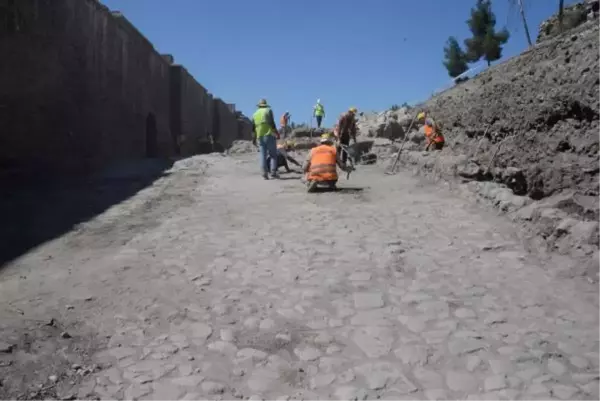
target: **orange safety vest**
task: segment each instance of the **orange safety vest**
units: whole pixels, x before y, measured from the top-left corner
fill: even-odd
[[[428,142],[443,143],[445,142],[445,139],[439,130],[438,130],[431,126],[425,124],[424,129],[424,134],[428,140]]]
[[[325,145],[321,145],[311,149],[310,156],[310,165],[307,177],[308,181],[335,181],[338,179],[336,166],[337,162],[337,154],[335,146]]]

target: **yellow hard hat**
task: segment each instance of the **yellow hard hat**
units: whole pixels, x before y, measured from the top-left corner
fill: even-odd
[[[321,143],[326,142],[328,142],[332,140],[332,134],[328,133],[325,133],[321,135],[320,140]]]
[[[350,107],[349,110],[351,113],[355,113],[357,112],[357,108],[355,107]]]
[[[421,120],[425,118],[425,112],[420,112],[419,114],[418,112],[417,119],[420,120]]]

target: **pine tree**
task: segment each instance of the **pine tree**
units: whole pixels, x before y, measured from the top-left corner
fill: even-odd
[[[468,68],[466,56],[455,37],[451,36],[448,40],[444,49],[444,61],[443,63],[447,70],[450,77],[454,78],[458,76],[468,70]]]
[[[495,32],[491,28],[486,34],[483,43],[483,57],[486,61],[489,66],[492,62],[497,60],[502,57],[502,45],[508,41],[509,36],[509,32],[505,29],[499,32]]]
[[[466,47],[466,58],[468,62],[477,62],[483,57],[490,66],[491,62],[497,60],[501,57],[502,45],[508,41],[509,35],[508,31],[505,29],[499,32],[495,32],[496,18],[491,8],[491,0],[477,0],[475,7],[471,9],[471,15],[467,23],[472,34],[472,38],[466,39],[464,43]]]

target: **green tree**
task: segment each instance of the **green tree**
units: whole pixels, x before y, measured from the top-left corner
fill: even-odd
[[[494,61],[499,60],[502,56],[502,45],[508,41],[509,33],[505,28],[499,32],[495,32],[492,28],[486,34],[483,43],[483,57],[487,62],[488,66]]]
[[[461,48],[456,38],[452,36],[447,40],[446,46],[444,48],[444,59],[443,63],[447,70],[450,77],[454,78],[458,76],[468,70],[467,60],[466,56],[464,52]]]
[[[494,61],[500,59],[502,52],[502,46],[508,41],[509,33],[505,28],[497,33],[495,29],[496,21],[496,17],[492,10],[490,0],[477,0],[475,7],[471,9],[471,14],[467,23],[472,34],[472,37],[465,40],[466,52],[466,58],[468,62],[476,62],[483,58],[487,61],[488,66]]]

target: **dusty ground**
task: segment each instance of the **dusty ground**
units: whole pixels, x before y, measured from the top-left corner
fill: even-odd
[[[279,181],[264,181],[258,176],[255,153],[228,157],[213,154],[181,161],[162,179],[87,223],[7,264],[0,272],[0,321],[6,324],[0,333],[4,353],[0,353],[0,397],[77,397],[165,399],[234,398],[375,399],[518,398],[599,399],[598,342],[598,287],[580,279],[564,279],[559,273],[568,267],[568,259],[543,259],[523,243],[507,220],[463,201],[445,189],[423,184],[406,172],[388,178],[378,166],[362,166],[337,193],[306,194],[294,173]],[[26,334],[39,340],[38,354],[22,340]],[[45,326],[53,318],[58,326]],[[72,338],[61,338],[66,330]]]

